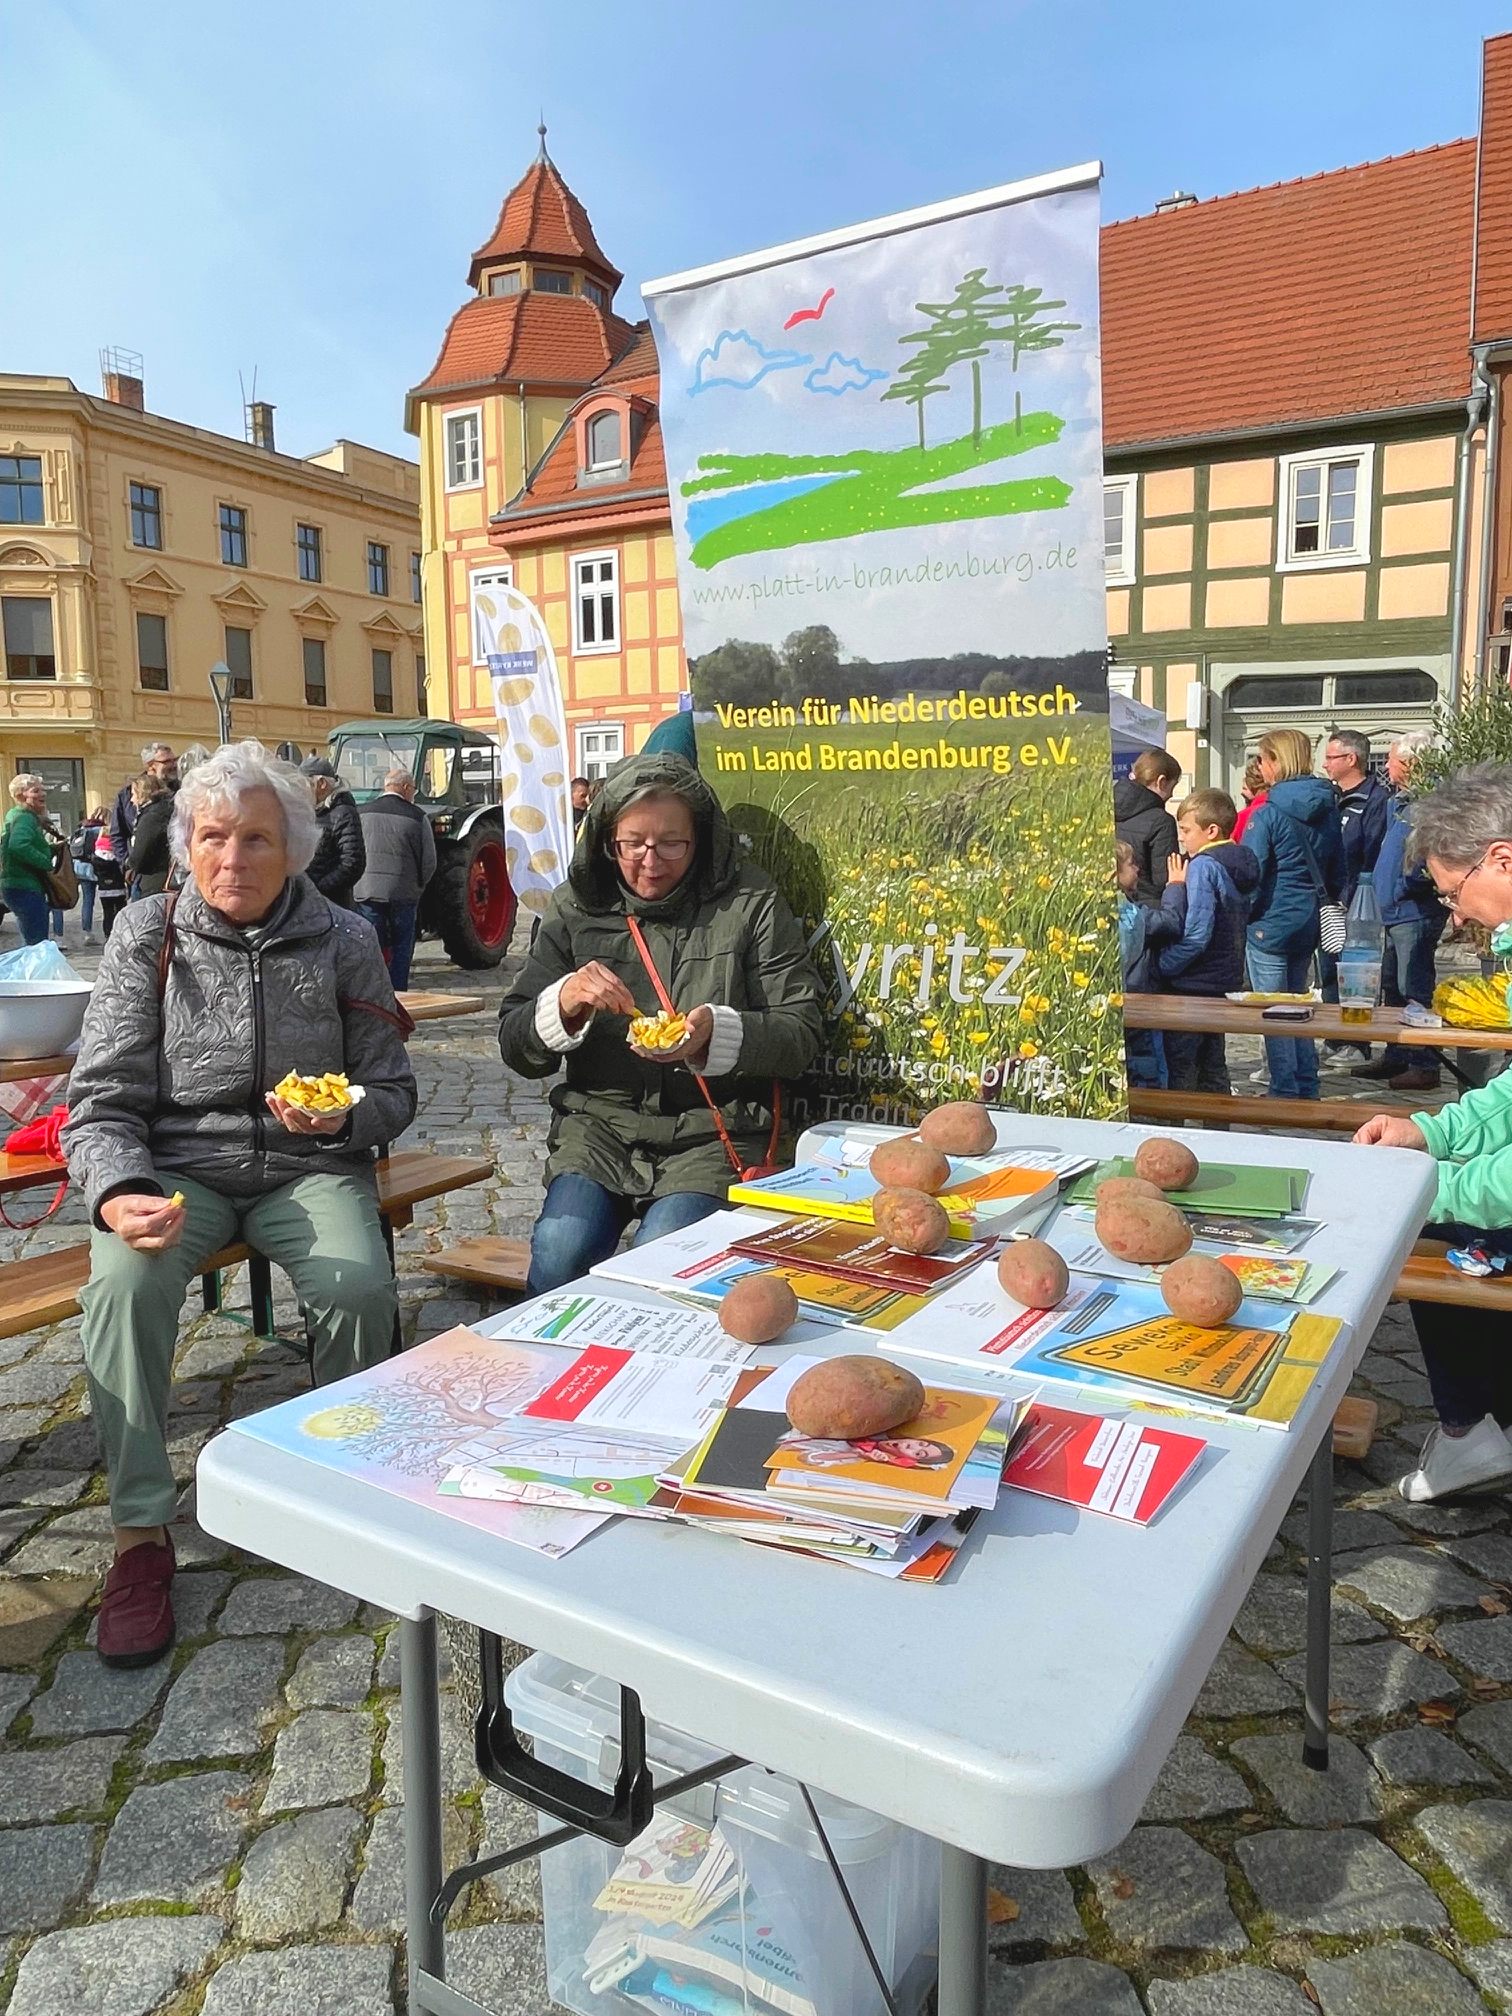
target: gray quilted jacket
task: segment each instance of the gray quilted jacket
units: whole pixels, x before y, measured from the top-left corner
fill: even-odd
[[[303,876],[292,879],[268,923],[250,938],[209,907],[191,883],[180,894],[172,914],[170,957],[165,980],[160,972],[168,898],[145,898],[122,911],[105,950],[83,1027],[63,1143],[72,1180],[83,1189],[91,1219],[110,1194],[127,1189],[163,1193],[183,1173],[234,1199],[253,1199],[313,1171],[372,1176],[375,1148],[398,1138],[414,1117],[418,1095],[404,1040],[408,1024],[394,997],[374,933],[366,922],[326,900]],[[289,1072],[343,1071],[367,1092],[341,1135],[326,1139],[289,1134],[267,1111],[263,1095]]]

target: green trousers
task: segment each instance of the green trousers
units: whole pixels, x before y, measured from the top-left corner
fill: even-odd
[[[171,1520],[178,1495],[166,1448],[166,1419],[179,1319],[186,1290],[210,1255],[239,1238],[285,1271],[299,1296],[312,1334],[314,1381],[322,1385],[384,1360],[390,1353],[398,1302],[373,1188],[349,1176],[311,1173],[249,1204],[236,1203],[182,1175],[172,1179],[185,1198],[186,1221],[180,1243],[162,1252],[138,1252],[104,1229],[91,1232],[91,1277],[81,1296],[83,1346],[94,1420],[107,1466],[113,1523],[128,1527],[154,1527]]]

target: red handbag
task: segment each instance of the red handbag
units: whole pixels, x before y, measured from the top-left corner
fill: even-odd
[[[781,1089],[775,1077],[772,1082],[772,1128],[766,1156],[762,1163],[747,1167],[742,1165],[722,1116],[703,1076],[692,1073],[713,1118],[717,1132],[738,1182],[753,1182],[777,1172],[776,1158],[781,1130]],[[670,1015],[677,1012],[658,972],[638,922],[634,917],[627,917],[627,927],[662,1008]]]
[[[61,1167],[65,1162],[60,1143],[61,1132],[69,1117],[68,1106],[60,1104],[12,1133],[3,1146],[7,1155],[43,1155]],[[20,1225],[12,1219],[0,1203],[0,1221],[12,1230],[25,1231],[43,1223],[60,1208],[68,1187],[69,1177],[65,1168],[49,1207],[36,1219]]]

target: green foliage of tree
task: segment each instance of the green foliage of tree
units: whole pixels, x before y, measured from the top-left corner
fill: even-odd
[[[853,690],[856,668],[843,667],[840,642],[830,625],[818,624],[794,631],[785,640],[780,652],[786,697],[797,705],[804,697],[839,698]]]
[[[776,651],[770,645],[732,640],[690,663],[690,687],[697,709],[710,712],[718,705],[749,707],[769,705],[780,697],[783,684],[783,668]]]
[[[882,397],[883,401],[902,401],[915,406],[918,429],[918,445],[922,454],[926,446],[924,406],[927,399],[949,389],[945,381],[937,376],[936,359],[925,351],[919,351],[898,371]],[[921,340],[917,338],[903,337],[898,339],[900,343]]]
[[[1434,743],[1414,763],[1409,787],[1413,796],[1421,796],[1449,776],[1474,764],[1491,761],[1512,765],[1512,687],[1498,680],[1471,689],[1455,709],[1441,702],[1434,708],[1433,723]]]

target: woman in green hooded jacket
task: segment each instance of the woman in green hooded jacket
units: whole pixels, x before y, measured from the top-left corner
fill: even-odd
[[[500,1012],[500,1050],[506,1065],[527,1078],[563,1077],[553,1090],[546,1198],[533,1231],[529,1290],[538,1294],[563,1284],[614,1251],[628,1223],[639,1218],[638,1243],[680,1228],[721,1207],[740,1169],[767,1159],[773,1142],[777,1085],[804,1072],[821,1040],[821,988],[797,921],[769,877],[746,859],[715,795],[693,767],[675,755],[643,754],[618,765],[580,826],[568,879],[553,895],[526,965]],[[636,941],[636,930],[674,1008],[686,1018],[685,1034],[674,1048],[648,1051],[627,1041],[630,1017],[656,1014],[663,1004]]]

